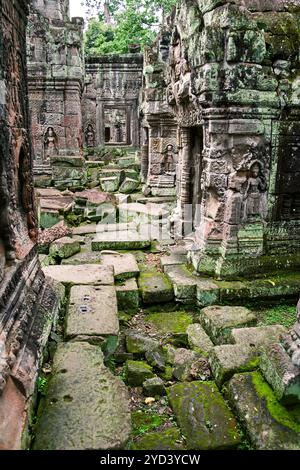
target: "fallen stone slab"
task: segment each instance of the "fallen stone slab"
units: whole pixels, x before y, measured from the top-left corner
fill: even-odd
[[[228,344],[214,347],[210,352],[209,361],[214,378],[219,388],[235,374],[238,373],[256,370],[259,366],[259,351],[255,348],[247,344],[239,343],[234,345]]]
[[[101,257],[100,253],[96,252],[92,252],[90,247],[83,246],[80,253],[74,255],[67,259],[63,259],[61,264],[64,265],[76,265],[95,264],[100,264],[101,262]]]
[[[138,189],[140,185],[140,182],[135,179],[134,179],[127,177],[126,177],[122,184],[121,184],[119,189],[120,193],[129,194],[130,194]]]
[[[110,232],[127,231],[134,231],[138,228],[134,222],[130,223],[115,223],[109,224],[100,222],[97,225],[96,233]]]
[[[141,294],[142,300],[144,304],[151,304],[168,302],[173,300],[174,296],[173,286],[168,279],[167,275],[157,272],[142,272],[138,280],[138,283]]]
[[[146,335],[138,332],[132,331],[128,331],[125,336],[126,348],[127,352],[132,353],[138,355],[144,355],[147,351],[151,351],[158,347],[159,343],[157,340],[153,339]]]
[[[132,254],[122,254],[117,252],[115,253],[101,253],[101,265],[106,266],[113,266],[115,278],[117,281],[121,281],[127,279],[138,277],[140,272],[135,256]]]
[[[200,322],[211,339],[216,345],[230,343],[230,338],[231,330],[235,328],[248,327],[255,326],[257,322],[257,316],[245,307],[229,306],[221,306],[215,305],[209,307],[203,308],[200,312],[199,316]]]
[[[80,205],[84,205],[88,204],[91,206],[96,206],[107,203],[115,204],[116,202],[115,196],[106,192],[103,192],[98,189],[94,188],[96,189],[90,189],[80,192],[76,192],[74,196],[76,204]]]
[[[132,387],[137,387],[141,386],[146,379],[153,378],[154,374],[151,367],[146,363],[142,361],[138,361],[128,360],[125,365],[125,379],[127,384]]]
[[[212,450],[231,449],[237,447],[240,443],[240,437],[235,418],[225,402],[221,394],[213,382],[203,382],[197,381],[190,383],[183,383],[174,385],[167,390],[168,397],[172,408],[174,412],[182,433],[186,439],[188,449],[197,450]]]
[[[243,328],[233,329],[230,334],[231,342],[236,343],[242,343],[256,348],[269,345],[273,343],[279,342],[282,337],[287,334],[286,328],[281,325],[271,325],[269,326],[261,326],[257,327]]]
[[[98,233],[92,242],[92,251],[113,250],[134,250],[143,249],[147,248],[151,246],[151,240],[140,237],[137,231],[119,231],[115,232],[110,232]]]
[[[140,298],[137,283],[135,279],[127,279],[116,286],[117,299],[118,303],[118,309],[121,310],[135,312],[139,309],[140,302]]]
[[[144,395],[151,397],[162,396],[166,394],[166,391],[163,380],[159,377],[154,377],[152,378],[146,379],[143,383],[143,391]]]
[[[186,262],[186,255],[184,254],[179,254],[173,253],[175,254],[171,254],[168,256],[162,256],[160,263],[161,263],[161,266],[165,272],[165,266],[173,266],[184,265]]]
[[[96,287],[88,286],[76,286],[71,288],[69,306],[66,319],[66,324],[65,335],[67,339],[83,336],[97,336],[101,337],[105,336],[117,336],[119,332],[119,326],[117,304],[116,291],[114,286],[100,286]]]
[[[43,268],[44,274],[55,280],[64,284],[85,285],[114,285],[114,275],[112,267],[101,266],[95,265],[86,264],[74,266],[72,265],[68,266],[64,265],[56,266],[50,266]]]
[[[299,408],[290,410],[282,406],[277,400],[270,386],[264,380],[259,372],[253,372],[251,373],[237,374],[229,381],[227,396],[231,404],[234,408],[246,431],[253,445],[260,450],[299,450],[300,434],[300,422],[295,420],[295,416],[300,412]]]
[[[64,237],[55,241],[50,245],[49,254],[51,256],[54,258],[65,259],[69,258],[74,255],[80,252],[81,251],[81,247],[80,243],[76,240],[75,240],[70,237]]]
[[[167,219],[169,215],[169,211],[168,211],[163,208],[158,204],[142,204],[132,202],[134,203],[122,204],[119,207],[119,216],[121,222],[131,222],[139,218],[141,222],[145,223]]]
[[[209,353],[214,346],[213,342],[211,340],[201,325],[197,323],[188,326],[187,331],[188,339],[188,343],[191,349],[203,355],[208,356]]]
[[[281,403],[289,405],[299,403],[300,399],[300,368],[293,364],[286,351],[280,343],[276,343],[264,348],[263,349],[261,357],[260,366],[261,371],[268,383],[271,385],[276,397]]]
[[[100,178],[100,183],[102,190],[108,193],[113,193],[118,191],[119,189],[120,182],[120,178],[118,177],[113,176],[113,177]]]
[[[181,345],[187,345],[188,341],[187,329],[189,325],[193,323],[193,317],[188,313],[184,311],[178,311],[174,312],[158,312],[151,313],[146,316],[145,321],[151,325],[153,325],[161,336],[169,336],[173,338],[173,341]]]
[[[175,298],[182,303],[196,303],[200,306],[205,306],[214,304],[219,301],[219,288],[215,283],[208,279],[201,278],[192,274],[188,268],[184,265],[165,265],[164,270],[174,287]],[[183,255],[175,255],[178,256],[185,256]]]
[[[127,389],[122,380],[112,374],[103,364],[103,355],[100,348],[86,343],[60,343],[55,355],[52,373],[47,390],[47,394],[40,408],[34,446],[35,450],[104,450],[123,449],[129,437],[131,429],[131,420],[129,406],[129,398]]]
[[[184,447],[180,433],[179,428],[171,427],[161,431],[147,433],[147,435],[143,436],[135,441],[132,446],[132,450],[183,450]]]

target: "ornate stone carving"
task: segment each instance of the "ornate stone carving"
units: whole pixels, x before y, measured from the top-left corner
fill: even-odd
[[[51,126],[47,128],[47,129],[44,136],[44,161],[49,162],[51,157],[54,156],[58,154],[58,139],[53,127]]]
[[[86,144],[88,148],[94,148],[95,146],[95,132],[93,127],[92,124],[88,124],[88,125],[85,132],[85,138]]]

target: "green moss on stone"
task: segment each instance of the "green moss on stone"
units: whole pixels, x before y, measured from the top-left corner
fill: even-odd
[[[252,382],[255,388],[256,392],[260,399],[265,401],[268,410],[273,419],[284,426],[300,434],[300,423],[295,420],[293,416],[300,416],[300,408],[296,414],[295,412],[291,413],[283,406],[278,402],[270,386],[264,380],[262,376],[259,372],[252,372]]]
[[[193,319],[191,315],[183,311],[176,312],[152,313],[146,317],[146,321],[154,325],[161,333],[166,334],[178,335],[179,334],[186,334],[186,331],[189,325],[193,324]]]

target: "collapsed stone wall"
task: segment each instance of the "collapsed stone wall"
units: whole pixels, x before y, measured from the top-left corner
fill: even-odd
[[[31,7],[27,35],[27,47],[29,82],[29,98],[32,128],[35,174],[39,180],[45,180],[43,184],[51,184],[51,164],[56,156],[78,156],[82,155],[83,143],[81,105],[81,100],[84,78],[83,33],[83,19],[77,17],[70,20],[69,11],[69,1],[45,0],[34,0]],[[54,174],[55,178],[59,179],[61,174]]]
[[[36,247],[37,233],[36,215],[33,188],[32,159],[27,88],[26,43],[26,29],[28,6],[28,0],[0,0],[0,7],[0,449],[19,449],[22,445],[23,434],[27,427],[38,373],[43,351],[49,335],[53,319],[59,308],[59,302],[53,286],[46,282],[38,260]]]
[[[106,145],[122,145],[138,147],[140,142],[139,100],[142,83],[143,56],[137,53],[120,55],[104,55],[96,57],[86,58],[85,88],[82,102],[83,124],[85,140],[85,146],[89,148],[100,147]]]
[[[300,203],[299,181],[300,169],[300,126],[299,121],[300,105],[299,56],[300,34],[300,4],[294,0],[281,1],[235,0],[230,1],[212,0],[208,1],[180,0],[173,22],[167,85],[168,99],[178,122],[178,206],[175,216],[178,237],[187,234],[185,224],[195,234],[195,246],[189,256],[197,271],[212,275],[232,278],[281,268],[290,269],[299,265],[300,258],[299,245]]]

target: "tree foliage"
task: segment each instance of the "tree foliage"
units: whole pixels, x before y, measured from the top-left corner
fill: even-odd
[[[86,13],[89,20],[88,26],[85,37],[85,53],[90,56],[93,55],[115,53],[127,53],[129,45],[138,45],[142,47],[147,44],[150,44],[155,38],[157,29],[166,14],[170,12],[176,1],[177,0],[83,0],[86,7]]]

